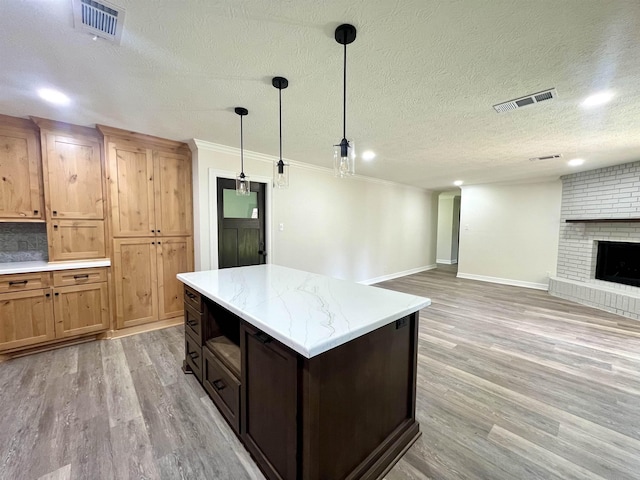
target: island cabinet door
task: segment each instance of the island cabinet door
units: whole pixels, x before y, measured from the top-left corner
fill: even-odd
[[[262,332],[244,323],[241,328],[241,339],[242,363],[241,436],[246,446],[258,463],[268,479],[296,480],[297,461],[297,354]]]

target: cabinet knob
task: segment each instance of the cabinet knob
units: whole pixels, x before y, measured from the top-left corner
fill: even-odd
[[[159,246],[161,243],[160,241],[156,243],[158,243]]]
[[[46,293],[45,296],[45,297],[49,298],[50,297],[50,293]]]
[[[151,230],[151,233],[155,233],[155,230]]]
[[[38,210],[35,210],[33,211],[34,215],[38,215],[39,210],[38,212]]]
[[[152,245],[155,245],[155,242],[151,242]]]
[[[53,215],[57,215],[57,211],[54,210],[52,213]]]
[[[58,225],[54,225],[53,228],[56,229],[58,228]]]
[[[56,296],[59,296],[59,293],[57,292],[53,294]]]
[[[157,229],[157,233],[160,233],[162,231],[158,230]]]

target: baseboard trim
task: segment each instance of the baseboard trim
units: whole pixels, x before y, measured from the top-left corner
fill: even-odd
[[[436,263],[438,264],[453,265],[458,263],[457,260],[450,260],[440,259],[436,259]]]
[[[118,330],[112,330],[104,333],[99,339],[115,339],[148,332],[184,324],[184,315],[173,318],[130,327]]]
[[[474,280],[507,285],[528,288],[540,290],[548,291],[550,285],[542,283],[529,282],[511,279],[464,273],[458,272],[457,275],[458,278]]]
[[[435,263],[431,265],[425,266],[407,270],[374,278],[360,281],[356,283],[358,283],[366,285],[370,285],[381,282],[391,280],[413,274],[434,269],[438,267]]]

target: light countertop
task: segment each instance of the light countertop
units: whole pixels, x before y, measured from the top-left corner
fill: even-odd
[[[110,259],[104,259],[60,262],[33,261],[25,262],[20,262],[0,263],[0,275],[7,274],[14,274],[40,272],[63,270],[102,267],[106,267],[110,266]]]
[[[268,334],[307,358],[313,357],[377,329],[431,304],[430,299],[369,286],[271,264],[178,274],[177,278],[203,295],[231,311],[252,325]]]

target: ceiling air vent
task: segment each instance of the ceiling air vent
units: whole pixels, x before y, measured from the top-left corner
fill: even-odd
[[[531,161],[542,161],[555,159],[563,157],[562,156],[562,154],[553,154],[555,155],[550,155],[538,157],[534,157],[529,159]]]
[[[557,97],[556,89],[554,88],[519,98],[495,105],[493,107],[498,113],[502,113],[546,101],[550,100]]]
[[[124,21],[125,12],[122,8],[105,1],[85,0],[73,0],[74,23],[76,29],[107,40],[119,44],[121,39]]]

